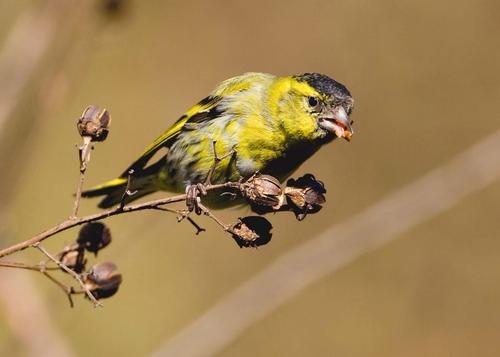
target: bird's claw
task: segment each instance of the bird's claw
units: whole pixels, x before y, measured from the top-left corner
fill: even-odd
[[[202,212],[202,211],[199,205],[200,201],[200,195],[206,196],[207,192],[204,185],[199,183],[197,184],[187,186],[186,191],[186,205],[189,212],[194,211],[199,216]]]

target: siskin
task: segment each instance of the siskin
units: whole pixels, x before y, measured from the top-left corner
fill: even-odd
[[[353,99],[345,86],[322,74],[312,73],[282,77],[261,73],[247,73],[224,81],[208,96],[191,108],[157,139],[117,178],[84,192],[83,197],[105,196],[98,206],[105,209],[121,202],[127,184],[129,171],[134,170],[129,188],[137,193],[126,198],[126,203],[159,190],[178,192],[184,192],[194,185],[205,182],[214,163],[215,155],[222,158],[211,175],[211,183],[221,183],[251,177],[256,171],[271,175],[283,181],[323,145],[338,137],[349,141],[353,133],[349,116],[353,108]],[[213,206],[225,207],[229,204],[227,199],[212,195],[209,202]],[[157,161],[151,160],[160,149],[166,149],[166,153]]]

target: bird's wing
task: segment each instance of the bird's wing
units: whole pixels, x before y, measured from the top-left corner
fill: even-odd
[[[183,129],[187,123],[199,123],[207,120],[213,118],[217,111],[217,105],[221,102],[221,97],[209,95],[191,108],[183,115],[168,129],[162,134],[151,144],[146,148],[136,161],[125,170],[120,177],[127,177],[130,170],[138,171],[142,170],[157,151],[164,147],[169,147],[178,135]]]

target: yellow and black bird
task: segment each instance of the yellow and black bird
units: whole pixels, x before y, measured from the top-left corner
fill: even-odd
[[[120,203],[128,181],[128,173],[133,170],[130,190],[137,190],[136,194],[127,198],[127,202],[159,190],[184,193],[190,186],[205,182],[214,161],[214,151],[221,157],[230,152],[216,167],[211,178],[211,183],[220,183],[249,177],[257,171],[277,177],[280,181],[284,180],[323,145],[338,137],[350,140],[353,133],[349,116],[353,108],[353,98],[345,86],[323,74],[311,73],[280,77],[263,73],[247,73],[221,82],[212,93],[190,109],[157,139],[117,178],[84,192],[83,197],[105,196],[98,206],[104,208]],[[167,148],[165,155],[155,162],[149,162],[159,150]],[[227,199],[221,198],[219,204],[224,206]]]

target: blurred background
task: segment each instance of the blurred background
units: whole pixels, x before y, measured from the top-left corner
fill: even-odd
[[[197,219],[207,231],[195,237],[193,227],[161,212],[145,212],[107,219],[115,241],[99,254],[98,261],[114,261],[125,279],[118,293],[97,310],[78,297],[72,310],[58,287],[34,271],[0,270],[0,356],[70,356],[107,355],[136,356],[166,353],[167,343],[240,285],[266,269],[286,253],[314,239],[447,161],[500,128],[497,106],[500,96],[500,2],[492,0],[398,1],[394,0],[308,1],[273,1],[4,0],[0,1],[0,239],[1,247],[20,241],[67,218],[72,207],[78,172],[76,119],[89,103],[107,107],[114,119],[108,141],[96,145],[86,180],[87,187],[115,177],[158,135],[221,80],[252,70],[284,75],[315,71],[326,74],[347,85],[355,99],[355,135],[352,142],[339,141],[322,149],[296,173],[311,172],[326,183],[328,201],[323,210],[301,222],[286,214],[272,216],[274,238],[260,249],[240,249],[208,219]],[[228,340],[203,354],[226,356],[497,356],[500,349],[500,224],[500,180],[493,178],[490,185],[479,188],[447,209],[397,235],[396,240],[364,255],[308,284]],[[76,237],[75,229],[48,240],[44,247],[54,252]],[[249,213],[246,209],[232,209],[219,213],[229,223]],[[27,251],[10,258],[37,263],[42,257],[35,251]],[[97,212],[95,199],[82,202],[81,215]],[[256,292],[255,305],[263,304],[273,290]],[[301,271],[285,271],[283,279],[291,279]],[[248,307],[243,305],[231,312],[236,317]],[[214,322],[213,329],[224,328],[224,319]],[[192,340],[192,345],[208,341]]]

